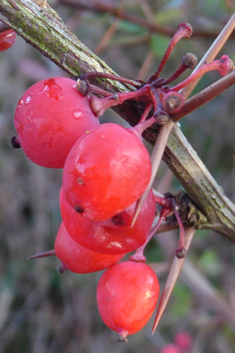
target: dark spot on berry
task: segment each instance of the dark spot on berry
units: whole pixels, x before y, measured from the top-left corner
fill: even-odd
[[[111,220],[114,225],[120,225],[124,226],[125,225],[125,221],[123,216],[121,215],[123,214],[118,214],[114,216],[113,216]]]
[[[75,208],[76,212],[81,213],[85,212],[84,211],[84,208],[80,206],[76,206]]]
[[[80,177],[77,179],[77,183],[80,185],[85,185],[85,183],[83,179],[81,178],[83,177]]]

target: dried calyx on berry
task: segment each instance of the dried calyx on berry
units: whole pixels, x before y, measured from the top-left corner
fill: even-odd
[[[21,145],[18,137],[17,136],[13,136],[11,139],[11,144],[13,148],[17,149],[21,148]]]

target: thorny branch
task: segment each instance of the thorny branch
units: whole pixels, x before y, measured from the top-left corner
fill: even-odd
[[[83,45],[58,17],[57,13],[42,1],[22,0],[1,0],[0,5],[0,18],[4,23],[12,28],[30,44],[36,48],[65,71],[75,77],[84,72],[93,71],[101,71],[116,74],[104,62]],[[195,212],[197,220],[196,225],[199,228],[213,229],[228,238],[235,243],[235,206],[224,194],[222,190],[208,171],[196,153],[190,145],[178,126],[176,125],[169,139],[163,158],[185,189],[187,193],[194,203],[198,208]],[[132,125],[135,125],[138,121],[144,108],[142,105],[134,101],[129,101],[121,106],[117,106],[114,110]],[[111,92],[120,91],[133,90],[132,86],[105,79],[93,80],[96,85],[105,89]],[[153,144],[158,133],[158,126],[153,126],[147,130],[144,136],[146,140]],[[200,212],[204,213],[204,217]]]

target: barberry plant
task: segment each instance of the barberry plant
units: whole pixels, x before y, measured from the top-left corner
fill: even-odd
[[[17,136],[12,139],[13,146],[22,148],[29,159],[39,165],[52,168],[63,168],[63,176],[60,200],[62,222],[55,241],[55,248],[49,255],[56,254],[61,261],[60,272],[68,269],[76,273],[88,273],[108,268],[100,278],[97,289],[97,301],[100,314],[105,324],[118,333],[120,341],[127,341],[127,336],[136,333],[147,323],[154,311],[159,297],[159,285],[157,277],[153,270],[146,264],[145,247],[167,218],[173,215],[174,222],[180,230],[180,240],[169,276],[162,294],[153,328],[153,333],[158,323],[183,263],[190,242],[183,232],[188,223],[183,224],[180,212],[181,205],[176,196],[171,195],[153,196],[152,186],[169,137],[176,122],[186,106],[187,90],[206,73],[210,71],[218,71],[221,76],[227,76],[233,69],[233,63],[227,55],[222,55],[220,59],[205,61],[198,66],[195,55],[186,53],[180,66],[168,79],[161,78],[160,75],[174,47],[181,38],[190,38],[192,31],[191,26],[181,22],[155,74],[151,76],[147,82],[135,81],[99,71],[81,73],[77,81],[61,77],[43,80],[30,87],[21,98],[17,106],[14,120]],[[99,119],[108,108],[122,108],[128,103],[142,107],[137,123],[132,128],[125,128],[113,123],[100,124]],[[159,132],[151,159],[142,139],[142,135],[147,134],[150,127]],[[111,91],[93,84],[98,80],[109,80],[133,89],[126,92]],[[194,69],[193,73],[179,83],[169,86],[188,68]],[[116,264],[124,255],[133,250],[137,251],[126,261]],[[183,349],[182,336],[170,348]],[[162,208],[154,225],[155,211],[155,203]],[[32,257],[46,257],[46,253]],[[197,224],[193,222],[194,230]]]

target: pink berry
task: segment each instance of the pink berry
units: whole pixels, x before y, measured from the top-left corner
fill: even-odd
[[[102,270],[107,268],[113,265],[119,261],[124,255],[106,255],[94,252],[89,250],[82,247],[73,240],[69,235],[62,221],[58,231],[55,242],[54,247],[57,257],[61,260],[63,269],[68,269],[75,273],[88,273]]]
[[[153,270],[147,264],[129,261],[125,261],[111,267],[103,273],[99,281],[97,289],[97,301],[100,314],[105,324],[111,329],[119,333],[120,340],[125,341],[127,336],[128,335],[133,334],[143,328],[150,318],[156,306],[159,294],[159,282]]]
[[[125,210],[105,221],[92,221],[85,218],[71,207],[66,199],[62,187],[60,195],[60,208],[63,221],[68,232],[73,239],[82,246],[94,251],[106,254],[123,254],[135,250],[145,243],[149,231],[152,225],[155,215],[155,202],[152,190],[150,192],[144,203],[140,213],[133,228],[131,225],[136,203],[133,204]]]
[[[111,123],[107,123],[99,126],[80,138],[75,144],[71,150],[65,162],[63,174],[63,186],[66,197],[71,206],[87,218],[100,221],[111,217],[124,210],[140,198],[147,186],[151,175],[151,163],[149,153],[138,136],[129,129],[124,128],[116,124]]]
[[[91,129],[98,126],[99,122],[90,109],[89,101],[88,97],[82,96],[75,87],[76,82],[71,79],[63,77],[57,77],[40,81],[36,83],[28,89],[19,101],[16,109],[14,122],[20,144],[28,158],[35,163],[45,167],[56,168],[62,168],[69,152],[75,142],[84,134]]]

